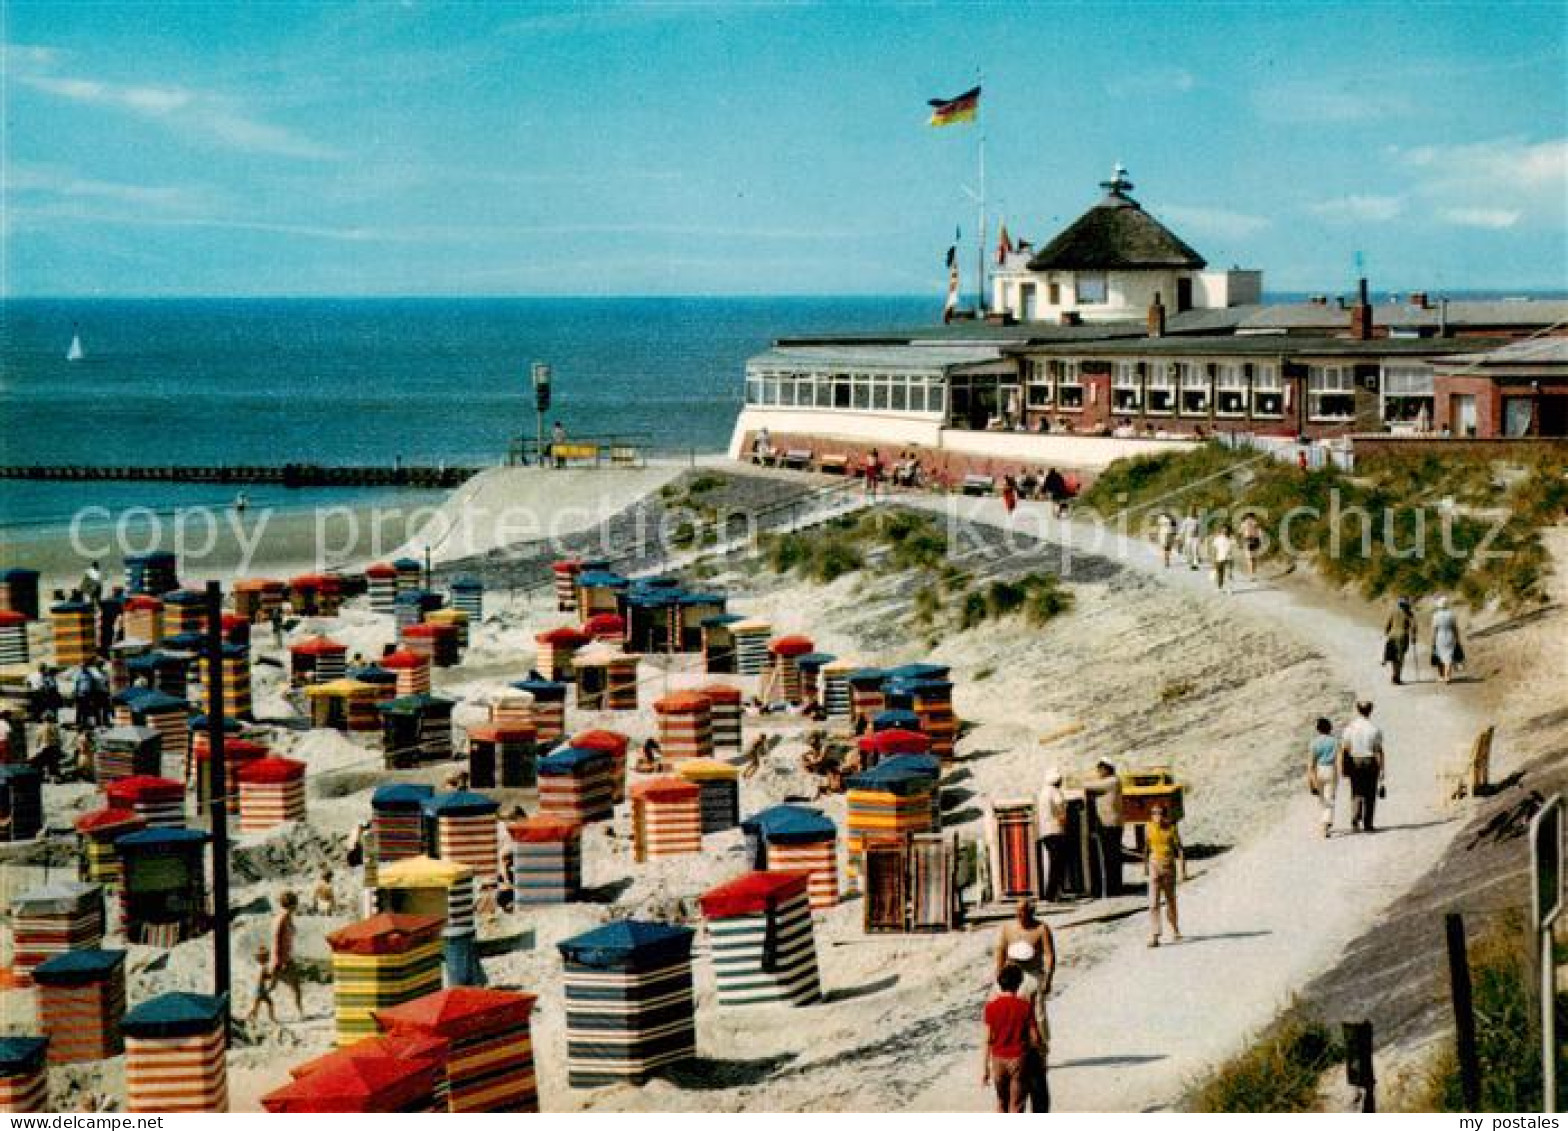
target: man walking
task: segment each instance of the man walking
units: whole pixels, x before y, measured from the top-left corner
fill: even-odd
[[[1114,765],[1104,758],[1096,764],[1096,777],[1085,785],[1085,792],[1093,798],[1095,815],[1097,856],[1101,881],[1099,894],[1105,897],[1119,896],[1122,891],[1122,861],[1123,821],[1121,799],[1121,786]]]
[[[1383,662],[1391,670],[1391,682],[1395,685],[1402,684],[1406,657],[1417,642],[1417,625],[1410,597],[1399,597],[1385,624],[1385,637]]]
[[[1046,773],[1038,801],[1038,817],[1044,857],[1045,873],[1043,897],[1046,902],[1055,902],[1061,897],[1068,865],[1067,801],[1062,786],[1063,777],[1060,769],[1053,767]]]
[[[1385,794],[1384,781],[1385,757],[1382,731],[1371,721],[1373,702],[1361,699],[1356,705],[1357,717],[1345,727],[1341,736],[1340,747],[1350,782],[1353,802],[1352,828],[1368,832],[1375,832],[1375,812],[1377,800]]]
[[[1182,548],[1183,557],[1189,569],[1194,571],[1200,568],[1201,560],[1201,524],[1196,507],[1190,508],[1179,524],[1178,535]]]

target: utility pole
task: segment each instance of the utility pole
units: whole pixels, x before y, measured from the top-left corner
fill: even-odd
[[[206,592],[208,672],[205,688],[207,700],[206,715],[210,761],[211,797],[208,814],[212,848],[213,870],[212,901],[213,910],[214,994],[222,1000],[226,1025],[231,1015],[231,967],[229,901],[229,848],[227,830],[227,797],[223,666],[222,593],[219,581],[207,581]]]
[[[534,362],[531,368],[532,382],[535,394],[536,412],[536,459],[540,467],[545,467],[545,461],[543,437],[544,433],[544,417],[551,404],[551,368],[547,363]]]

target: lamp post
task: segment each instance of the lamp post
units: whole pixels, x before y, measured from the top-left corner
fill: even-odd
[[[551,368],[548,364],[536,362],[531,365],[532,382],[535,395],[536,413],[536,457],[540,466],[544,466],[543,427],[544,416],[550,407],[551,399]]]

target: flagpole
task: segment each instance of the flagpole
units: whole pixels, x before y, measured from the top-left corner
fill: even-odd
[[[984,114],[983,73],[977,68],[977,87],[981,92],[977,106],[978,148],[978,208],[979,212],[977,236],[977,318],[983,320],[986,310],[985,279],[986,239],[985,133]]]

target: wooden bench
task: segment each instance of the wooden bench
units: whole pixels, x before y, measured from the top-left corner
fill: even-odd
[[[990,494],[994,489],[995,480],[993,476],[974,473],[964,475],[961,485],[961,494],[973,496]]]
[[[819,467],[822,473],[843,475],[847,474],[850,461],[848,455],[838,454],[824,454],[819,460]]]
[[[781,466],[794,470],[804,470],[810,467],[813,457],[811,449],[791,449],[784,452],[780,460]]]
[[[573,461],[585,461],[597,463],[599,458],[599,449],[597,445],[589,443],[557,442],[550,445],[550,457],[558,463]]]

